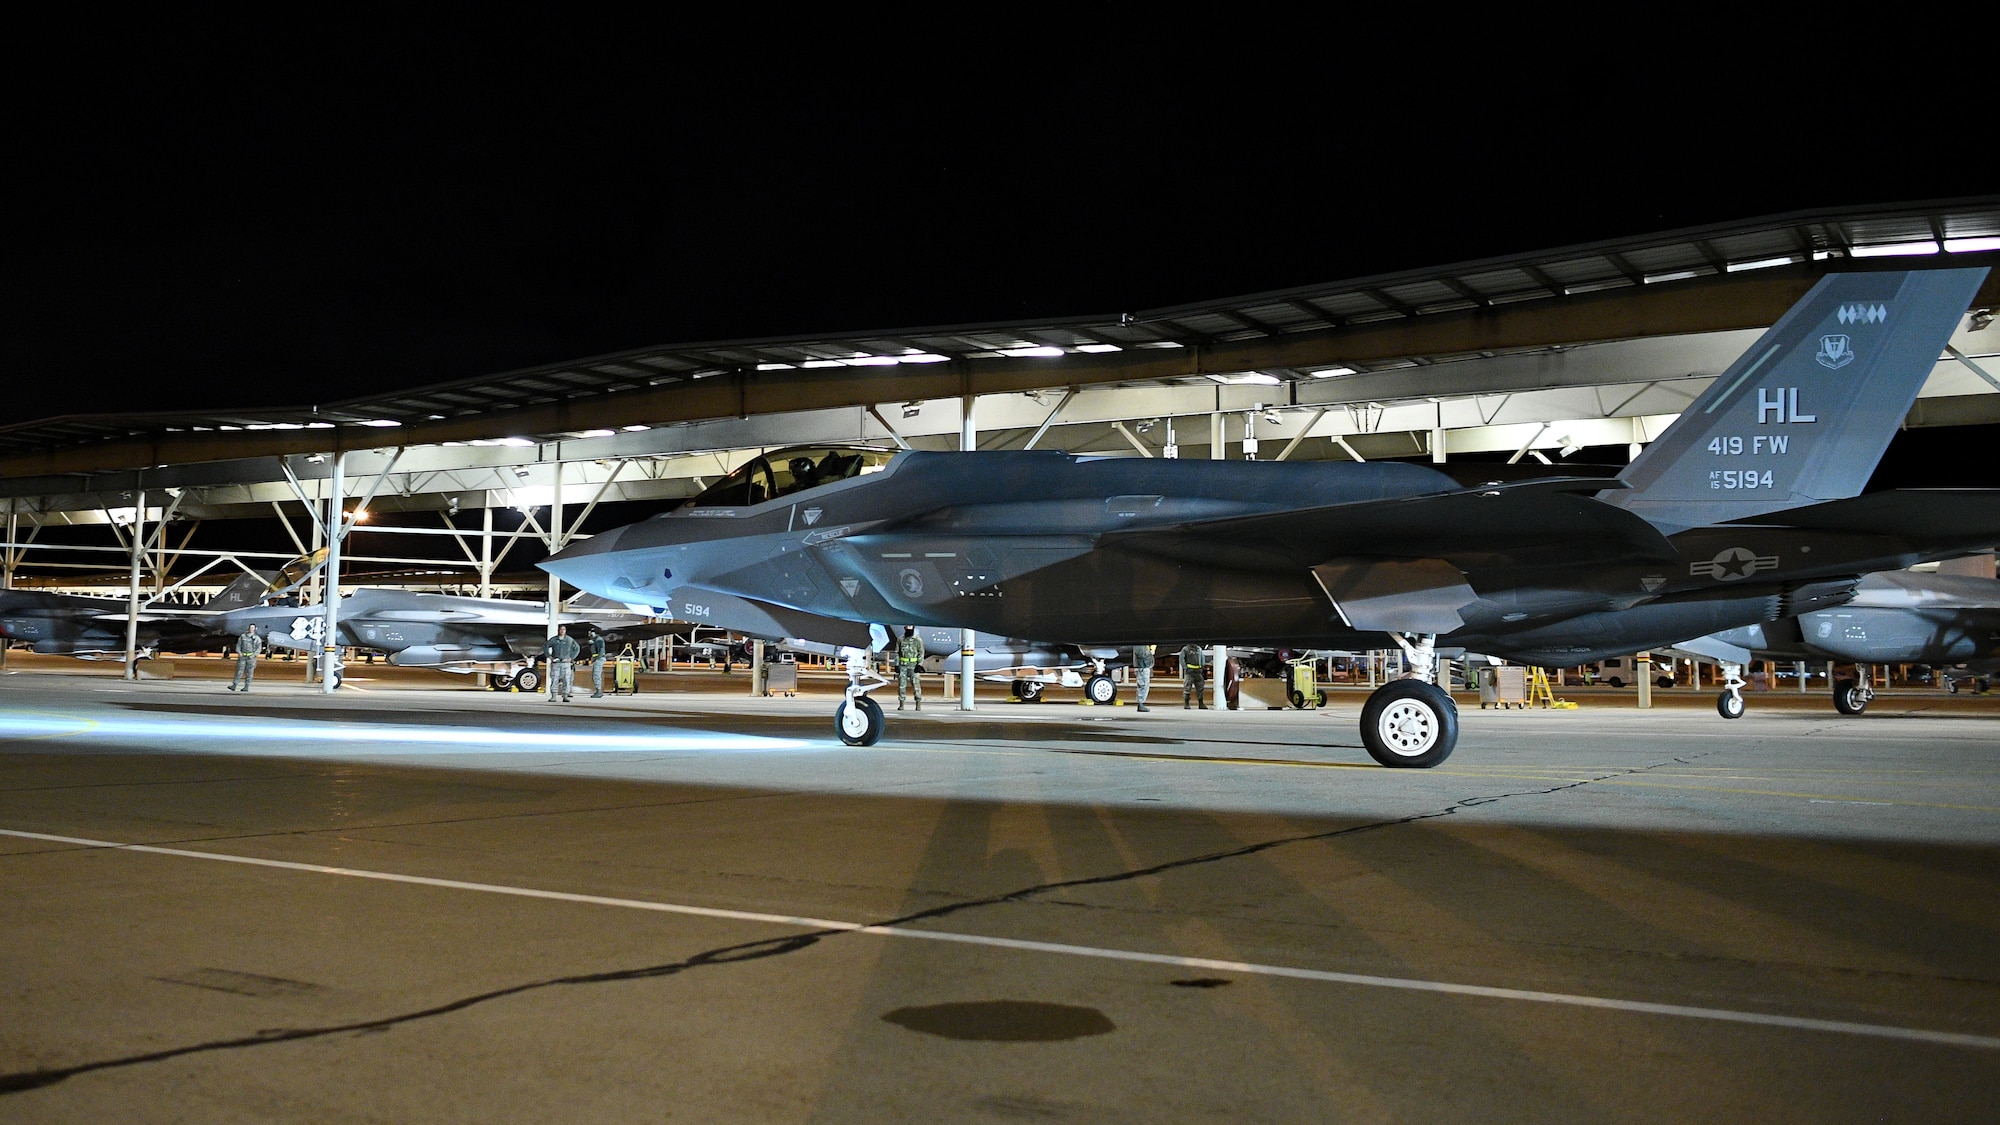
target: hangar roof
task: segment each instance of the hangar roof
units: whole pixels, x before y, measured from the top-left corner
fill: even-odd
[[[811,408],[1104,383],[1166,382],[1252,371],[1274,381],[1313,381],[1314,373],[1364,371],[1587,341],[1766,326],[1821,273],[1872,258],[1924,254],[1967,264],[2000,263],[2000,196],[1852,209],[1811,211],[1172,307],[1070,319],[653,347],[321,405],[147,414],[78,414],[0,428],[0,476],[116,470],[228,458],[381,447],[390,436],[397,445],[510,437],[526,443],[621,425],[669,423]],[[1990,279],[1979,301],[1994,304],[2000,283]]]

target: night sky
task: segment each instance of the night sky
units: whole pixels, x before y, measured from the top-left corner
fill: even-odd
[[[1815,207],[1962,197],[1994,189],[1983,162],[1942,158],[1964,133],[1936,112],[1936,90],[1850,99],[1837,115],[1797,101],[1788,81],[1722,112],[1681,88],[1613,98],[1564,90],[1585,76],[1448,60],[1248,55],[1155,36],[1103,51],[1071,35],[977,58],[955,50],[805,51],[692,31],[669,40],[612,27],[542,36],[534,28],[415,30],[384,24],[342,31],[215,34],[174,23],[40,44],[8,80],[0,425],[71,412],[318,402],[650,344],[1108,313]]]

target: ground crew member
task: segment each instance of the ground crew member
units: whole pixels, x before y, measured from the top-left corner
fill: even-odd
[[[234,678],[228,690],[249,692],[257,660],[264,647],[262,638],[258,635],[256,626],[252,623],[236,641],[237,662]]]
[[[1203,680],[1202,667],[1202,650],[1198,645],[1188,644],[1180,652],[1183,683],[1183,707],[1188,710],[1191,700],[1202,709],[1208,709],[1202,689]]]
[[[914,626],[906,626],[897,647],[897,676],[898,710],[903,710],[906,686],[917,710],[921,710],[921,690],[919,672],[925,651],[922,641],[914,635]]]
[[[572,702],[574,663],[580,651],[578,643],[567,635],[566,625],[559,625],[556,636],[550,639],[547,650],[550,674],[550,701]]]
[[[1150,644],[1133,646],[1133,664],[1137,679],[1137,710],[1141,712],[1148,711],[1147,701],[1155,665],[1155,646]]]
[[[591,698],[602,698],[604,694],[603,689],[603,681],[606,662],[606,643],[603,635],[600,631],[593,633],[590,642],[590,652],[592,671],[593,692]]]

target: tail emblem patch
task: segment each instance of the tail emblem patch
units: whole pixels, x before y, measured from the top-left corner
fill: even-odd
[[[1817,362],[1828,369],[1837,370],[1853,362],[1855,358],[1848,335],[1835,334],[1821,337],[1819,350],[1814,357]]]

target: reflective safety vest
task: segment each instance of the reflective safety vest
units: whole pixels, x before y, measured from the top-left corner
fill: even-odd
[[[905,665],[920,664],[925,654],[923,642],[915,636],[905,636],[899,640],[897,651],[898,663]]]

